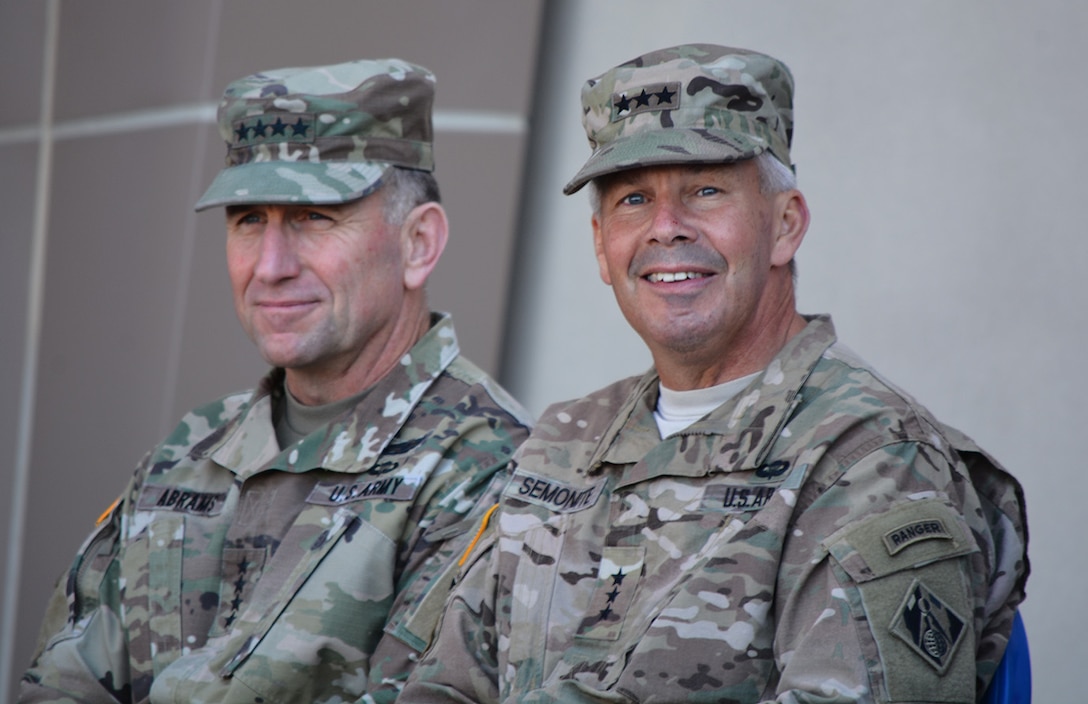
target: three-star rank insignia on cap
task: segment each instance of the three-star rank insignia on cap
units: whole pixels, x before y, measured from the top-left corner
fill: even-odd
[[[668,82],[646,85],[613,94],[612,99],[612,114],[611,121],[618,121],[643,112],[654,112],[679,108],[680,102],[681,83],[677,82]]]
[[[314,116],[310,114],[285,114],[250,116],[235,122],[233,126],[233,147],[242,147],[264,142],[276,142],[309,143],[313,141]]]
[[[940,674],[944,674],[951,662],[954,654],[965,634],[965,620],[946,604],[921,582],[915,578],[891,625],[891,631],[905,642]]]

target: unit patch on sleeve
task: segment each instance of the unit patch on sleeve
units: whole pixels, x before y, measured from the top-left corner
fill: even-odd
[[[942,676],[951,662],[957,648],[963,638],[965,627],[965,620],[947,605],[919,580],[915,578],[891,625],[891,631],[905,642]]]
[[[908,546],[925,540],[938,539],[952,540],[953,536],[942,521],[938,519],[926,519],[911,522],[897,527],[884,534],[883,539],[889,554],[894,555]]]

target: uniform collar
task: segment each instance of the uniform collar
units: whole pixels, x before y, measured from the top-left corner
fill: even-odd
[[[275,395],[282,392],[283,369],[276,369],[264,378],[251,400],[234,419],[224,427],[224,432],[205,446],[196,448],[193,453],[206,456],[240,476],[271,469],[298,473],[320,468],[340,472],[360,473],[373,467],[391,440],[399,431],[429,387],[459,354],[459,347],[451,318],[446,314],[432,314],[432,326],[390,372],[371,387],[361,403],[348,411],[336,421],[281,451],[276,443],[272,417],[272,403]]]
[[[786,344],[756,379],[732,399],[686,429],[670,436],[667,442],[662,442],[652,415],[658,393],[659,379],[653,368],[638,381],[599,445],[590,466],[605,463],[630,466],[630,475],[621,480],[623,484],[646,480],[655,469],[664,469],[666,463],[652,461],[651,453],[662,452],[672,455],[698,443],[721,444],[720,437],[736,438],[728,447],[718,447],[716,452],[694,452],[697,464],[669,463],[669,473],[674,474],[678,470],[698,477],[714,471],[738,471],[758,468],[800,401],[803,386],[820,358],[837,339],[830,316],[806,316],[807,326]],[[680,443],[680,450],[672,443]]]

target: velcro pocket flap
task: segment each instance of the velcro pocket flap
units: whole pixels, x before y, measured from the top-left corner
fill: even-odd
[[[428,647],[443,613],[445,602],[453,586],[475,561],[490,549],[497,535],[492,524],[487,525],[477,541],[471,544],[468,540],[452,540],[457,549],[451,557],[436,556],[432,559],[445,559],[446,565],[441,572],[424,582],[418,581],[409,588],[414,592],[425,590],[421,596],[417,593],[405,595],[405,607],[391,615],[385,630],[421,653]],[[429,536],[434,540],[457,535],[450,529],[458,527],[463,534],[465,529],[475,527],[473,521],[466,519]]]
[[[919,567],[934,562],[975,552],[979,550],[962,515],[939,498],[903,501],[885,512],[847,526],[831,535],[822,544],[854,581],[861,583],[907,569]]]

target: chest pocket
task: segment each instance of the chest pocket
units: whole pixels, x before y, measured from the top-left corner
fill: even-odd
[[[146,574],[146,586],[138,580],[125,586],[125,602],[132,614],[146,613],[146,628],[140,628],[136,615],[128,619],[129,624],[132,676],[133,681],[141,674],[156,676],[179,655],[183,642],[181,596],[182,564],[185,535],[185,519],[183,516],[154,514],[143,533],[127,544],[122,559],[122,574],[137,575]]]
[[[385,620],[394,598],[395,545],[390,538],[347,508],[310,506],[305,509],[266,566],[264,574],[239,619],[226,660],[218,668],[219,676],[234,678],[269,702],[306,701],[310,695],[308,678],[297,677],[298,662],[310,662],[328,679],[366,671],[371,654],[382,636]]]

